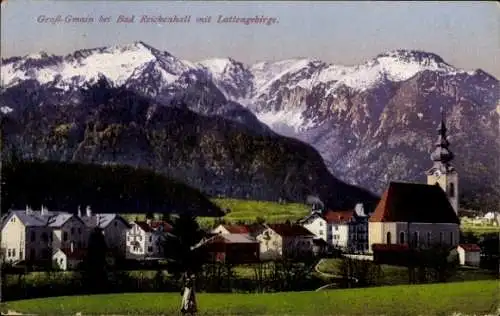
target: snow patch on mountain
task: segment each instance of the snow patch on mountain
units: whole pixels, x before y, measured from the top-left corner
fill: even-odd
[[[29,55],[22,59],[8,64],[1,67],[1,74],[4,85],[9,86],[20,80],[34,79],[43,84],[57,80],[60,87],[67,87],[69,83],[78,85],[84,82],[96,81],[99,75],[103,75],[117,86],[124,84],[138,69],[153,61],[159,61],[163,66],[155,69],[161,72],[165,72],[161,68],[169,68],[172,73],[161,76],[169,81],[175,80],[179,74],[191,67],[165,52],[162,53],[140,41],[132,44],[122,45],[78,51],[63,58],[59,63],[36,67],[26,67],[26,63],[31,59],[41,59],[49,57],[44,53]]]
[[[255,114],[259,120],[267,125],[277,132],[287,136],[292,136],[304,130],[306,130],[314,126],[312,120],[309,120],[304,117],[304,108],[295,108],[293,109],[287,109],[280,111],[266,111],[255,113]]]
[[[255,64],[250,67],[250,71],[254,74],[255,78],[255,86],[257,91],[262,91],[267,89],[271,84],[279,79],[286,74],[293,73],[298,71],[308,66],[311,60],[307,59],[288,59],[283,61],[271,62],[260,62]]]

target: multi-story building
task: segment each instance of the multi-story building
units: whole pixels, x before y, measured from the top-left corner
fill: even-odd
[[[164,256],[164,242],[167,235],[172,229],[171,225],[163,221],[152,221],[148,220],[146,221],[138,221],[132,222],[126,233],[127,257],[136,259],[145,258],[158,258]]]

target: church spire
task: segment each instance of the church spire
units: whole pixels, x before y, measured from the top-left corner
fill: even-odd
[[[431,155],[431,159],[433,160],[436,167],[445,167],[446,170],[450,167],[449,162],[454,159],[454,154],[449,150],[448,146],[450,145],[447,139],[447,130],[445,122],[445,112],[441,106],[441,121],[437,130],[438,132],[438,139],[435,145],[435,149]]]

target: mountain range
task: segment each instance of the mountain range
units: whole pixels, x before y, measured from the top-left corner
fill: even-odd
[[[248,65],[231,58],[220,58],[194,62],[183,60],[142,42],[131,44],[80,50],[63,57],[41,53],[3,59],[1,69],[2,91],[0,97],[2,113],[18,119],[24,112],[21,126],[28,124],[36,115],[47,116],[46,112],[64,112],[68,121],[72,111],[86,113],[81,120],[97,116],[100,121],[112,101],[85,107],[96,100],[85,99],[81,88],[106,82],[107,88],[91,88],[97,91],[107,91],[115,96],[133,94],[122,98],[142,100],[144,113],[140,114],[129,104],[114,112],[114,125],[135,122],[149,135],[147,122],[157,111],[170,113],[161,115],[161,124],[168,124],[168,120],[179,115],[191,116],[204,122],[218,122],[253,139],[273,139],[266,145],[269,152],[276,142],[294,143],[310,154],[304,159],[316,166],[325,166],[334,177],[319,182],[330,189],[318,189],[304,179],[312,176],[297,163],[295,173],[301,175],[293,186],[308,187],[299,194],[289,194],[292,199],[302,199],[304,194],[317,194],[323,197],[336,195],[339,200],[344,199],[336,192],[335,185],[346,182],[380,194],[391,180],[424,181],[424,171],[432,165],[429,156],[437,135],[436,128],[444,109],[452,151],[456,157],[453,163],[460,175],[460,188],[463,193],[487,195],[493,199],[500,197],[499,171],[500,167],[500,109],[498,80],[482,70],[467,71],[454,67],[435,54],[413,50],[396,50],[383,53],[359,65],[345,66],[305,58],[259,63]],[[190,179],[212,167],[210,158],[203,167],[164,170],[165,162],[154,167],[208,192],[232,195],[244,195],[256,198],[276,198],[280,193],[259,194],[253,189],[240,189],[239,193],[220,188],[214,189],[215,174],[203,176],[200,183]],[[248,165],[238,183],[246,187],[257,186],[255,170],[251,178]],[[66,146],[56,150],[53,158],[76,159],[75,150],[68,150]],[[207,124],[226,133],[231,133],[214,123],[203,123],[194,128],[193,137],[201,137]],[[117,156],[128,164],[135,148]],[[26,137],[39,138],[35,133],[24,131],[21,138],[26,146]],[[81,135],[73,141],[86,148],[94,148],[84,142]],[[275,182],[274,176],[265,176],[267,182],[282,184],[286,176]],[[223,160],[227,174],[238,168]],[[251,156],[250,148],[241,148],[243,158]],[[227,138],[222,135],[214,144],[227,144]],[[51,157],[47,149],[33,155]],[[352,195],[358,197],[366,192],[354,190]],[[96,155],[95,160],[114,160]],[[176,146],[184,146],[185,141],[177,140]],[[59,127],[67,123],[63,121],[57,121]],[[133,119],[134,115],[144,115],[139,119]],[[182,115],[170,111],[184,111]],[[132,118],[124,121],[122,115]],[[200,161],[207,157],[197,155]],[[241,158],[233,157],[233,163]],[[303,154],[295,151],[294,156]]]

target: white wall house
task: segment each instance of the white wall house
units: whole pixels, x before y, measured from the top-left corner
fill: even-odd
[[[300,224],[314,234],[316,237],[321,239],[330,244],[332,243],[332,234],[331,225],[325,220],[320,212],[314,212],[303,219],[299,222]]]
[[[53,253],[52,258],[53,265],[52,265],[55,269],[64,270],[62,271],[71,270],[75,270],[79,268],[85,258],[86,252],[84,249],[79,249],[75,250],[72,246],[68,249],[58,249]]]
[[[127,252],[127,232],[130,227],[129,223],[120,215],[112,213],[105,213],[93,214],[89,206],[87,206],[85,214],[83,216],[79,211],[79,216],[89,230],[98,227],[102,229],[107,248],[116,255],[125,257]]]
[[[6,261],[11,262],[49,260],[51,259],[53,249],[59,247],[68,245],[72,242],[78,245],[85,240],[85,227],[80,220],[70,213],[50,211],[46,208],[42,206],[41,211],[35,211],[28,207],[24,210],[13,210],[9,211],[2,221],[1,241],[1,249],[5,256]],[[78,228],[81,228],[81,234],[78,234]]]
[[[360,204],[357,204],[356,210],[348,211],[328,211],[322,214],[316,211],[299,222],[317,237],[322,239],[334,247],[350,252],[365,252],[368,248],[368,218],[364,213]]]
[[[315,236],[312,232],[299,225],[279,224],[267,224],[264,229],[258,232],[256,239],[260,245],[260,260],[273,260],[285,257],[292,257],[312,255],[314,245],[313,243]]]
[[[143,258],[158,258],[163,257],[163,248],[166,235],[171,229],[170,225],[165,222],[155,221],[157,222],[145,221],[136,221],[131,223],[130,227],[126,233],[127,257],[136,259]]]
[[[457,248],[457,249],[460,265],[473,266],[478,267],[480,264],[480,256],[481,250],[479,246],[475,244],[459,244]]]

